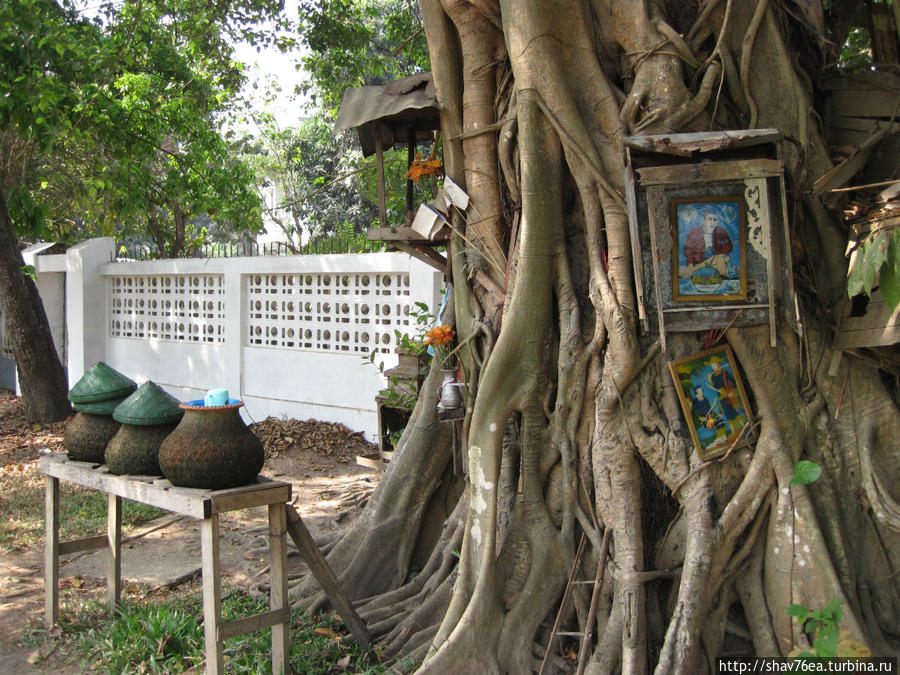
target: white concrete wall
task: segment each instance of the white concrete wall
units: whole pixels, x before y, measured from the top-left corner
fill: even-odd
[[[70,385],[99,359],[140,383],[151,379],[181,400],[201,398],[208,389],[222,387],[245,402],[245,420],[259,421],[268,415],[339,422],[375,441],[377,432],[376,393],[386,384],[377,369],[362,360],[374,346],[388,369],[395,364],[395,330],[414,333],[415,321],[408,313],[414,302],[424,302],[436,312],[441,300],[442,278],[436,270],[406,255],[395,253],[113,262],[113,239],[85,241],[62,256],[34,256],[39,277],[43,274],[65,277],[64,294],[57,287],[42,289],[45,306],[56,307],[64,300],[67,367]]]

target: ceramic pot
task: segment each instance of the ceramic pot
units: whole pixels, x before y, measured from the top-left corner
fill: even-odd
[[[462,399],[460,391],[460,384],[456,378],[456,369],[442,369],[442,379],[440,393],[440,407],[444,409],[457,409],[462,403]]]
[[[206,407],[201,400],[182,403],[179,407],[186,412],[180,423],[163,442],[159,451],[159,463],[162,473],[173,485],[214,490],[236,487],[252,482],[256,478],[264,463],[264,451],[262,443],[242,421],[238,410],[243,406],[242,402],[231,399],[228,405]]]
[[[105,460],[110,472],[114,474],[149,475],[161,475],[158,458],[161,444],[176,427],[176,423],[138,426],[124,423],[106,447]]]
[[[121,425],[109,415],[95,414],[79,411],[67,425],[64,435],[64,444],[70,460],[99,463],[103,464],[107,445],[117,433]]]

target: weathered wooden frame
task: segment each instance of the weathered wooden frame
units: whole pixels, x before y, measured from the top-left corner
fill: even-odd
[[[675,134],[663,137],[630,137],[626,139],[625,195],[629,220],[638,317],[644,331],[652,331],[651,315],[655,314],[661,349],[666,352],[666,331],[696,331],[745,325],[768,324],[771,344],[776,345],[776,304],[780,303],[785,316],[793,325],[798,323],[790,265],[790,247],[780,134],[773,129],[713,134]],[[747,216],[744,254],[753,249],[753,263],[741,262],[749,277],[743,298],[677,298],[661,281],[661,275],[675,283],[671,276],[675,273],[671,200],[685,196],[699,202],[704,196],[732,196],[742,194]],[[715,158],[695,154],[717,150]],[[735,148],[724,159],[721,150]]]
[[[748,430],[751,414],[742,380],[735,366],[737,362],[729,346],[723,345],[668,362],[668,364],[689,430],[696,450],[701,460],[706,461],[722,455],[731,449],[747,445],[752,437]],[[723,360],[727,365],[727,370],[734,379],[736,392],[743,412],[742,425],[738,430],[727,436],[723,445],[712,452],[708,451],[700,439],[693,413],[693,398],[688,396],[680,370],[683,366],[700,361],[703,369],[715,359]],[[689,375],[693,390],[694,382],[691,376],[693,369]]]
[[[672,231],[672,241],[677,245],[672,246],[673,294],[673,300],[678,301],[698,302],[730,300],[745,300],[747,283],[746,264],[747,229],[746,222],[746,204],[742,197],[736,196],[712,196],[674,198],[670,200],[670,220]],[[680,260],[681,232],[678,212],[681,205],[704,204],[714,203],[734,203],[737,207],[737,242],[732,244],[738,246],[738,273],[739,289],[737,293],[706,293],[686,294],[681,292],[680,279],[681,264]]]

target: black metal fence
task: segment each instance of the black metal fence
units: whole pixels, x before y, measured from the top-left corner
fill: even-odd
[[[181,257],[186,258],[218,258],[301,255],[363,253],[374,253],[386,250],[385,242],[367,240],[363,237],[318,237],[301,246],[295,246],[282,242],[258,243],[249,241],[207,244],[185,251]],[[119,250],[119,260],[148,260],[161,258],[157,251],[147,246],[143,246],[132,249]]]

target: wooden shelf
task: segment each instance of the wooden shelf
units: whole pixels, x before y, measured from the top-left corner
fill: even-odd
[[[439,407],[438,408],[438,418],[439,422],[455,421],[464,419],[466,412],[465,408],[461,406],[457,408],[447,409]]]
[[[427,240],[409,226],[397,227],[373,228],[368,231],[367,239],[371,241],[382,241],[388,243],[388,250],[397,250],[407,253],[446,274],[449,270],[446,256],[433,249],[434,245],[449,241],[450,235],[450,227],[443,227],[433,240]]]

